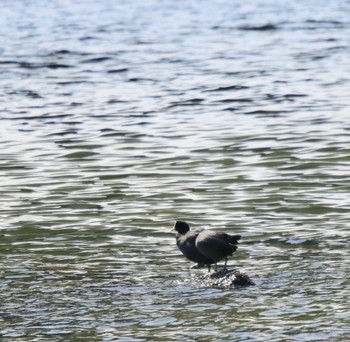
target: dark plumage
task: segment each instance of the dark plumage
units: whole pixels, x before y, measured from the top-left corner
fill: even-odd
[[[215,264],[220,260],[225,259],[225,263],[224,268],[226,268],[227,262],[227,257],[232,255],[238,248],[233,244],[237,244],[239,239],[240,239],[240,235],[234,235],[234,236],[224,233],[219,233],[212,231],[208,230],[204,230],[197,236],[195,245],[198,251],[205,256],[214,260]]]
[[[210,265],[215,264],[216,265],[218,261],[225,259],[225,269],[227,264],[227,257],[235,252],[237,248],[236,244],[240,238],[239,234],[234,236],[224,233],[220,233],[209,230],[195,231],[191,230],[188,224],[183,221],[176,221],[174,228],[177,232],[176,241],[178,247],[185,257],[191,261],[198,263],[198,266],[207,265],[210,272]]]
[[[177,231],[176,240],[177,245],[180,250],[186,258],[193,262],[198,263],[198,266],[211,264],[215,261],[212,259],[207,257],[200,253],[196,247],[195,242],[200,232],[191,230],[189,226],[186,222],[182,221],[176,221],[174,228],[175,231]]]

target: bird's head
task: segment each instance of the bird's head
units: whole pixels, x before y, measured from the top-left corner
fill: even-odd
[[[189,225],[185,222],[183,221],[176,221],[174,226],[173,229],[173,230],[177,231],[180,234],[186,234],[190,229]]]

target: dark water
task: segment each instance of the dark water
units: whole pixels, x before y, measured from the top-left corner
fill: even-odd
[[[350,340],[349,226],[350,192],[349,41],[350,34],[349,1],[245,1],[87,1],[2,1],[0,5],[0,138],[1,142],[0,177],[1,186],[0,235],[0,335],[3,341],[184,341],[346,341]],[[225,289],[199,286],[193,279],[206,270],[193,270],[177,249],[170,230],[175,220],[182,218],[196,227],[205,227],[242,235],[242,243],[229,265],[249,274],[256,283],[254,287]]]

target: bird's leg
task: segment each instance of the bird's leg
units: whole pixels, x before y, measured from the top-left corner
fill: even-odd
[[[227,270],[227,263],[228,259],[226,256],[225,261],[225,262],[223,270]]]
[[[210,273],[211,268],[211,264],[207,264],[208,269],[208,273]]]
[[[217,272],[217,263],[215,263],[215,272]]]

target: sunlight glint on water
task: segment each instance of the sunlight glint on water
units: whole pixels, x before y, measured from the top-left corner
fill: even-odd
[[[350,163],[348,105],[348,41],[349,33],[348,6],[341,1],[298,3],[210,1],[200,2],[113,1],[93,2],[85,0],[73,3],[54,1],[43,6],[37,2],[1,3],[0,85],[2,89],[0,115],[0,203],[0,266],[1,338],[5,341],[19,340],[32,341],[54,340],[151,341],[201,340],[240,341],[349,341],[349,294],[349,173]],[[229,261],[229,266],[247,273],[256,283],[255,287],[223,289],[204,286],[195,281],[206,269],[193,270],[177,248],[171,229],[176,219],[187,220],[193,228],[206,228],[243,235],[238,251]]]

